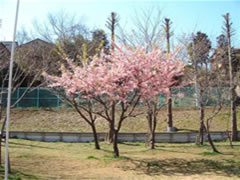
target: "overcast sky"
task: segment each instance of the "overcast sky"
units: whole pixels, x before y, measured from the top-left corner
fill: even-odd
[[[207,33],[211,40],[215,41],[216,37],[222,32],[222,26],[223,20],[222,15],[229,12],[235,30],[234,45],[240,48],[240,0],[217,1],[213,0],[206,1],[188,0],[183,1],[161,0],[114,0],[20,0],[20,9],[19,14],[18,29],[23,27],[28,30],[33,29],[33,20],[35,19],[40,22],[44,22],[46,20],[48,12],[57,12],[61,10],[74,14],[78,17],[82,17],[83,22],[90,28],[101,28],[107,31],[105,25],[107,18],[113,10],[115,12],[120,16],[120,24],[130,29],[132,28],[131,24],[136,12],[140,13],[142,9],[154,7],[161,9],[163,16],[171,19],[173,23],[173,28],[175,36],[180,36],[183,32],[188,33],[200,31]],[[2,25],[0,29],[0,40],[12,40],[12,36],[15,13],[16,5],[16,0],[0,0],[0,19],[2,19]]]

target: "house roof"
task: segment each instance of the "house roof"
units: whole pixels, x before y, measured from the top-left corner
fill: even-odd
[[[0,42],[0,65],[1,69],[7,67],[8,65],[8,61],[10,57],[10,52],[3,43]]]
[[[13,43],[12,41],[0,41],[0,43],[4,45],[8,50],[10,52],[11,52],[11,48]],[[18,45],[17,41],[16,43],[15,41],[15,47],[19,46]]]
[[[39,45],[39,43],[49,45],[55,45],[53,44],[48,42],[40,39],[38,38],[33,40],[32,40],[17,47],[19,48],[30,45],[30,44]]]
[[[233,48],[232,50],[232,54],[237,57],[240,57],[240,49],[238,48]],[[211,56],[210,59],[211,62],[214,62],[216,58],[217,52],[218,54],[218,50],[217,48]]]
[[[6,55],[4,56],[9,55],[10,55],[10,51],[1,41],[0,44],[0,56]]]

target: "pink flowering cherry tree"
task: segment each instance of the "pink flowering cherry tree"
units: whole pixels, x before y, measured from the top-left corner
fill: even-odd
[[[58,77],[45,74],[43,75],[51,82],[49,87],[63,87],[65,90],[67,95],[75,101],[74,106],[77,107],[77,97],[82,97],[92,102],[95,106],[91,110],[92,113],[101,117],[107,121],[113,133],[113,148],[115,157],[119,157],[118,140],[118,134],[122,126],[123,121],[132,116],[136,117],[135,111],[136,107],[140,100],[145,103],[149,100],[154,101],[160,92],[161,92],[167,95],[169,94],[167,87],[175,83],[174,77],[181,74],[184,66],[182,62],[178,60],[174,60],[174,55],[164,55],[157,47],[147,53],[146,48],[138,47],[134,48],[120,47],[114,44],[114,51],[111,51],[109,55],[102,53],[98,56],[92,57],[90,62],[83,62],[83,66],[77,66],[73,64],[71,60],[67,60],[68,68],[62,66],[61,70],[62,74]]]
[[[156,67],[158,67],[158,75],[151,79],[153,80],[148,82],[148,92],[146,92],[145,98],[142,98],[144,104],[146,105],[147,109],[147,114],[146,116],[148,124],[148,143],[150,148],[153,149],[155,148],[155,132],[157,124],[157,116],[160,110],[163,106],[167,105],[168,101],[167,100],[173,96],[169,87],[174,86],[175,89],[179,88],[184,86],[184,84],[180,84],[180,78],[183,74],[184,66],[185,66],[183,62],[179,59],[178,59],[176,55],[178,51],[176,50],[174,53],[166,55],[162,54],[158,54],[158,56],[153,56],[152,62],[153,61],[159,62],[157,63]],[[166,96],[166,102],[160,102],[159,99],[159,93],[160,93]],[[184,95],[183,93],[179,93],[174,96],[177,96],[181,99]]]

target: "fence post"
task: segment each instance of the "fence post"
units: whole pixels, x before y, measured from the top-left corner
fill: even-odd
[[[57,97],[57,107],[61,106],[60,105],[60,100],[59,96],[55,96]]]
[[[178,98],[179,100],[179,107],[182,108],[182,98]],[[177,93],[181,93],[181,89],[182,89],[184,88],[179,88],[178,90],[179,92]]]
[[[20,88],[17,88],[17,99],[15,100],[18,100],[20,96],[20,91],[19,93]],[[19,101],[16,105],[16,108],[19,108]]]
[[[159,106],[161,106],[161,94],[158,95],[159,101]]]
[[[37,108],[39,108],[39,88],[37,88]]]
[[[218,87],[214,88],[216,89],[216,104],[218,107],[219,103],[219,97],[220,99],[219,95],[219,91]]]

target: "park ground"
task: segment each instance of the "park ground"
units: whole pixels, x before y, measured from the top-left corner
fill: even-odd
[[[12,168],[12,172],[10,176],[12,180],[35,180],[33,179],[48,180],[57,179],[62,180],[97,179],[130,180],[145,180],[164,179],[169,180],[206,179],[217,180],[240,179],[240,142],[234,144],[233,150],[229,145],[229,142],[217,142],[216,145],[221,154],[212,153],[208,143],[201,147],[191,143],[182,144],[180,143],[176,144],[156,143],[156,150],[150,150],[145,143],[135,142],[137,143],[119,143],[120,155],[119,159],[112,156],[112,145],[101,142],[102,150],[94,150],[94,143],[81,143],[43,142],[15,139],[10,139],[10,155]],[[11,113],[11,120],[10,129],[13,131],[25,131],[80,132],[92,132],[89,127],[72,108],[56,108],[40,109],[30,108],[28,109],[13,109]],[[194,131],[199,129],[199,109],[174,109],[173,112],[174,125],[183,131]],[[123,124],[121,132],[147,132],[147,125],[145,113],[136,118],[129,118]],[[224,109],[211,121],[211,130],[216,131],[222,131],[231,130],[230,114],[229,109]],[[166,124],[167,116],[166,111],[164,108],[159,114],[158,119],[157,132],[162,132],[166,131]],[[106,132],[108,125],[103,119],[98,119],[96,123],[98,132]],[[213,110],[209,107],[206,111],[206,116],[210,116]],[[3,169],[1,166],[0,171],[0,179],[3,178]],[[143,109],[138,109],[139,113]],[[240,122],[237,126],[240,127]]]
[[[93,143],[83,143],[43,142],[15,139],[10,139],[10,155],[12,170],[11,179],[36,180],[50,180],[54,179],[69,180],[80,180],[84,179],[103,180],[142,180],[186,180],[190,179],[213,180],[225,180],[240,179],[240,142],[234,144],[233,148],[229,147],[229,142],[215,142],[221,154],[212,153],[210,147],[206,144],[201,147],[193,143],[176,143],[172,144],[162,143],[156,143],[156,150],[149,150],[145,143],[136,142],[134,143],[122,143],[119,145],[121,157],[117,158],[112,157],[112,146],[102,142],[101,144],[102,150],[94,150]],[[0,174],[3,179],[3,167]]]

